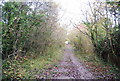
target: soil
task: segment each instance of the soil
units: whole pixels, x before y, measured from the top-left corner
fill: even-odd
[[[81,63],[77,57],[75,57],[72,46],[69,44],[65,46],[65,49],[63,49],[64,53],[62,58],[60,62],[56,65],[53,67],[51,67],[46,70],[44,70],[46,71],[38,75],[36,75],[36,78],[43,79],[95,79],[95,78],[92,73],[90,73],[86,67]]]

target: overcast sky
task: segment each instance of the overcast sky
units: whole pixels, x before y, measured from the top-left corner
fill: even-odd
[[[61,9],[59,11],[59,19],[61,24],[64,25],[64,24],[69,25],[66,27],[70,28],[73,27],[73,24],[77,24],[78,22],[82,21],[83,18],[84,20],[81,10],[88,10],[89,12],[88,6],[87,5],[89,1],[92,2],[95,0],[53,0],[56,2],[61,6]]]

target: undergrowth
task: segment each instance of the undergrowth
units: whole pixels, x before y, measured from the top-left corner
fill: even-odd
[[[13,59],[12,60],[8,59],[3,61],[3,77],[1,78],[6,79],[12,78],[17,79],[35,79],[35,75],[40,73],[40,70],[48,68],[50,65],[53,65],[59,61],[61,56],[62,56],[61,49],[61,48],[56,47],[52,47],[48,49],[45,55],[41,56],[40,55],[34,58],[30,57],[32,56],[28,56],[20,57],[22,56],[17,56]]]
[[[89,71],[95,75],[97,79],[120,79],[120,76],[119,78],[120,74],[120,69],[114,65],[110,63],[106,62],[102,59],[94,54],[88,54],[82,53],[79,51],[75,51],[76,56],[79,57],[80,61],[82,61],[86,68],[88,68]]]

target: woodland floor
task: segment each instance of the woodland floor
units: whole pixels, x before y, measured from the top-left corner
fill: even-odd
[[[66,45],[64,51],[63,57],[59,63],[53,67],[50,67],[46,70],[40,74],[35,76],[37,77],[36,78],[42,79],[40,78],[49,79],[95,79],[95,77],[91,74],[93,73],[90,73],[84,65],[74,56],[73,49],[71,45]]]

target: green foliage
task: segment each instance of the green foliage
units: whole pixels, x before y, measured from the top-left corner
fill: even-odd
[[[35,2],[37,3],[31,2],[7,2],[3,3],[2,8],[2,14],[3,14],[2,18],[2,22],[0,22],[1,25],[2,23],[2,43],[3,47],[2,48],[3,68],[3,76],[5,79],[8,78],[14,78],[18,79],[26,77],[27,78],[32,77],[32,75],[37,72],[33,72],[31,75],[31,70],[33,71],[34,68],[42,69],[46,64],[54,62],[51,60],[57,58],[58,58],[57,53],[57,49],[60,45],[62,48],[63,42],[58,36],[54,35],[58,32],[54,30],[58,29],[56,28],[60,29],[59,26],[56,21],[57,17],[57,13],[55,14],[57,7],[55,4],[56,3],[43,1],[41,2]],[[36,9],[32,9],[31,6],[34,6],[35,8]],[[60,30],[59,34],[62,30]],[[56,38],[53,37],[56,36]]]
[[[15,51],[17,51],[19,49],[23,48],[24,45],[23,45],[26,41],[24,40],[27,40],[27,38],[26,38],[28,35],[30,31],[29,32],[30,28],[28,22],[28,15],[27,17],[26,13],[29,9],[27,5],[23,5],[20,3],[10,2],[6,2],[3,7],[2,10],[3,16],[3,20],[4,24],[1,26],[3,26],[2,30],[3,28],[2,33],[2,37],[3,41],[2,39],[3,47],[3,58],[6,58],[7,56]],[[24,41],[22,41],[23,39]]]
[[[17,56],[12,60],[8,59],[3,61],[3,79],[8,79],[6,78],[10,79],[9,78],[19,79],[24,77],[23,73],[21,73],[21,70],[25,70],[21,68],[21,64],[25,63],[28,59],[28,57],[27,56],[21,57],[22,56]]]
[[[11,78],[18,79],[24,79],[22,78],[26,79],[29,79],[34,78],[35,80],[35,75],[38,74],[39,74],[39,70],[43,69],[44,67],[44,69],[50,67],[48,66],[56,63],[57,63],[61,56],[62,56],[61,50],[62,49],[57,46],[53,46],[53,47],[46,49],[48,50],[46,54],[46,56],[40,56],[40,55],[34,58],[34,56],[33,57],[31,52],[31,56],[27,56],[21,57],[22,56],[17,56],[12,60],[8,59],[4,61],[3,62],[3,79]],[[33,58],[31,58],[32,56]]]
[[[30,50],[33,49],[33,50],[37,48],[42,50],[38,51],[37,49],[38,52],[42,51],[40,52],[44,51],[48,44],[47,43],[49,42],[45,42],[49,40],[50,43],[52,39],[51,38],[51,34],[48,33],[52,32],[47,30],[53,30],[50,28],[46,27],[42,28],[42,26],[46,26],[42,24],[44,23],[48,23],[46,22],[45,21],[45,17],[44,20],[42,18],[46,16],[44,13],[34,14],[30,8],[31,7],[26,4],[21,2],[7,2],[5,3],[4,4],[2,10],[3,16],[3,20],[2,24],[3,28],[2,33],[3,52],[3,58],[8,58],[12,53],[12,57],[15,54],[19,54],[23,55],[22,51],[23,52],[25,52]],[[43,43],[43,46],[37,43],[41,42],[42,45]],[[36,39],[30,39],[34,37]],[[36,46],[40,46],[40,48],[39,48]],[[30,14],[27,12],[31,12]],[[39,37],[43,36],[42,37],[42,38]],[[37,42],[36,41],[37,38]],[[42,41],[39,41],[40,40]]]
[[[95,23],[92,27],[96,26],[95,27],[95,29],[91,31],[89,31],[90,33],[95,31],[95,38],[94,35],[91,35],[91,38],[93,38],[92,40],[95,47],[96,52],[97,50],[98,55],[105,59],[106,61],[111,62],[112,62],[113,59],[109,58],[112,56],[110,55],[114,55],[114,56],[119,58],[119,52],[118,50],[120,49],[119,46],[120,48],[120,43],[118,42],[119,40],[119,34],[120,30],[119,25],[119,21],[118,17],[119,9],[118,11],[119,6],[119,2],[111,1],[107,2],[106,3],[107,7],[106,5],[108,11],[104,10],[107,12],[106,15],[105,13],[106,17],[103,17],[99,20],[97,21],[100,23],[94,22]],[[110,12],[111,15],[114,16],[114,21],[112,21],[112,18],[110,18],[107,13],[108,13]],[[98,13],[96,17],[100,16],[99,15]],[[119,67],[120,65],[116,65]],[[115,59],[118,60],[119,62],[119,59]],[[103,33],[105,34],[102,34]],[[93,40],[94,39],[96,40]]]
[[[120,11],[119,9],[120,1],[116,2],[118,1],[113,1],[105,2],[104,4],[99,1],[96,1],[96,2],[92,4],[93,3],[89,3],[90,10],[91,10],[89,14],[84,15],[86,19],[87,20],[83,20],[84,25],[87,25],[83,28],[87,29],[87,33],[86,31],[84,31],[78,27],[78,30],[81,30],[77,38],[77,42],[76,39],[73,39],[77,45],[75,45],[75,46],[79,52],[80,51],[82,46],[82,49],[84,44],[86,44],[86,48],[87,47],[88,44],[84,42],[84,43],[79,41],[83,41],[85,38],[82,37],[81,33],[89,37],[93,45],[94,52],[99,56],[99,57],[104,59],[104,61],[111,63],[114,65],[117,65],[115,66],[120,67],[119,61],[120,57],[120,51],[119,53],[120,46],[120,42],[119,44],[120,38],[120,24],[119,15]],[[85,48],[82,50],[86,50],[87,49]]]

